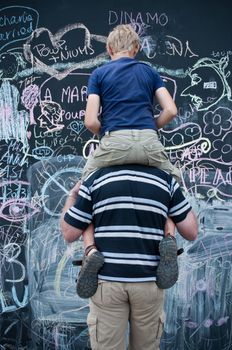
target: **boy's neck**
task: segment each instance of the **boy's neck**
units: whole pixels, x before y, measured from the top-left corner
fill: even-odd
[[[133,58],[135,57],[134,52],[133,53],[129,51],[124,51],[120,52],[114,53],[109,56],[111,56],[111,60],[116,60],[124,57]]]

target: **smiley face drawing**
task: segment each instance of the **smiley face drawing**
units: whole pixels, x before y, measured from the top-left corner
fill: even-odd
[[[191,99],[191,103],[197,111],[202,111],[209,110],[213,106],[217,104],[221,99],[226,98],[231,101],[231,90],[229,85],[227,79],[231,72],[225,72],[225,70],[228,65],[229,59],[227,55],[219,60],[208,58],[203,58],[197,61],[195,65],[187,71],[187,73],[191,80],[191,84],[184,89],[181,93],[181,96],[189,96]]]

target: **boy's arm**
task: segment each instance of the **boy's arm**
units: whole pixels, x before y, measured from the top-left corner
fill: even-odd
[[[162,109],[162,110],[159,116],[156,120],[156,122],[158,129],[162,128],[172,120],[177,114],[177,108],[171,96],[168,91],[165,87],[161,87],[155,91],[155,97],[157,101],[160,105]]]
[[[94,134],[98,134],[100,133],[101,125],[100,120],[99,122],[98,116],[100,105],[100,99],[99,95],[95,94],[90,94],[88,97],[87,105],[86,106],[85,119],[84,123],[86,128],[92,132]]]

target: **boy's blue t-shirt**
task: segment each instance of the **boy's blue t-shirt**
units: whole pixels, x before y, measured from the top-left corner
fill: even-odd
[[[153,111],[153,100],[156,89],[165,86],[158,73],[151,67],[148,64],[140,62],[133,58],[125,57],[119,59],[110,61],[110,62],[94,70],[89,80],[88,87],[88,94],[95,94],[99,95],[102,108],[101,121],[101,137],[107,131],[112,131],[126,129],[157,129]]]

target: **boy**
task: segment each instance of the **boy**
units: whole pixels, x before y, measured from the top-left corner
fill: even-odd
[[[130,25],[119,25],[112,30],[107,39],[107,50],[111,58],[110,62],[96,69],[90,77],[88,87],[88,98],[85,117],[85,125],[88,130],[100,136],[100,143],[93,155],[89,158],[83,171],[82,179],[86,178],[90,173],[100,168],[115,165],[129,164],[137,163],[157,167],[170,173],[180,182],[179,171],[172,165],[167,156],[162,145],[158,139],[157,129],[162,128],[176,116],[177,108],[158,73],[148,65],[137,61],[135,57],[139,49],[139,37]],[[89,227],[83,234],[83,238],[85,249],[85,260],[77,284],[77,291],[80,296],[88,298],[93,291],[85,293],[84,288],[92,283],[85,275],[95,275],[104,263],[104,257],[97,251],[94,241],[93,228]],[[177,252],[175,238],[170,238],[163,250],[170,256],[175,257],[172,270],[176,280],[178,276],[178,269],[176,259]],[[153,101],[154,97],[162,108],[159,118],[154,118],[153,111]],[[165,230],[165,235],[174,234],[175,226],[169,218]],[[79,187],[78,184],[71,192],[71,196],[75,197]],[[99,112],[102,106],[101,120],[99,120]],[[165,284],[160,283],[160,287],[165,288]],[[160,266],[162,271],[162,263]]]

